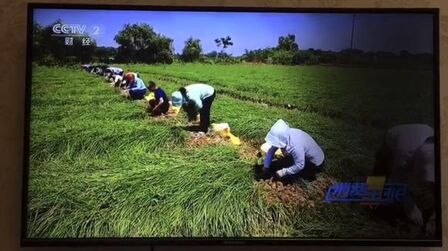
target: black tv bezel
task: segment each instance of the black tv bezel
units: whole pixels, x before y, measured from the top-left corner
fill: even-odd
[[[166,245],[326,245],[377,246],[442,246],[442,229],[441,178],[440,143],[440,111],[439,28],[439,8],[308,8],[286,7],[233,7],[211,6],[190,6],[132,5],[78,4],[34,3],[27,3],[27,26],[26,35],[27,39],[26,58],[26,87],[23,150],[22,201],[21,222],[21,237],[20,242],[22,247],[55,246],[143,246]],[[403,14],[432,14],[434,31],[433,37],[434,77],[434,116],[436,167],[436,184],[439,189],[435,189],[435,197],[437,201],[436,216],[438,220],[436,224],[437,236],[433,239],[428,240],[422,239],[388,239],[368,238],[364,239],[356,238],[298,238],[290,237],[286,238],[250,237],[228,238],[200,237],[172,237],[122,238],[30,238],[26,237],[27,229],[29,161],[29,141],[31,98],[32,58],[33,10],[38,8],[53,9],[117,10],[168,11],[230,12],[266,12],[289,13],[340,13]]]

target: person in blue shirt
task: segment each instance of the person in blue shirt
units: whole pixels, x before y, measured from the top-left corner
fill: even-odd
[[[280,118],[271,128],[265,139],[267,143],[271,146],[267,152],[265,157],[263,170],[265,174],[275,170],[274,176],[278,179],[292,180],[299,176],[305,179],[314,180],[317,173],[323,170],[324,162],[325,158],[323,150],[311,136],[302,130],[294,128],[290,128],[288,124]],[[284,160],[280,160],[274,163],[273,159],[275,152],[280,149],[285,157]]]
[[[139,99],[143,99],[147,91],[147,89],[142,79],[139,78],[134,75],[136,74],[127,74],[126,77],[127,85],[126,90],[130,98],[134,100]]]
[[[210,125],[210,119],[211,107],[216,95],[215,90],[212,86],[206,84],[200,83],[195,83],[181,88],[177,91],[172,94],[172,100],[173,106],[180,106],[189,114],[195,114],[199,112],[200,117],[200,121],[199,130],[205,133],[207,132]]]
[[[154,81],[150,81],[148,87],[149,91],[154,93],[155,100],[151,100],[153,101],[152,103],[150,100],[149,109],[151,116],[159,116],[168,112],[170,104],[169,105],[169,100],[164,90],[158,86],[156,84]]]

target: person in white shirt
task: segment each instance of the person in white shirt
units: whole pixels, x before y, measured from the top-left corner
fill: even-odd
[[[388,130],[385,137],[385,147],[389,150],[391,154],[390,165],[391,169],[395,169],[400,167],[405,166],[417,149],[422,146],[426,139],[434,136],[433,128],[427,125],[423,124],[404,124],[402,125],[396,126]]]
[[[124,71],[123,70],[122,68],[116,67],[108,67],[107,70],[114,75],[122,75]]]
[[[285,156],[291,158],[292,162],[287,166],[282,167],[275,172],[275,177],[280,178],[287,177],[289,178],[302,172],[306,167],[312,174],[311,179],[315,179],[315,173],[322,171],[324,164],[325,156],[323,150],[311,136],[302,130],[294,128],[290,128],[288,124],[280,118],[271,128],[265,139],[267,143],[271,146],[267,152],[264,162],[264,172],[269,172],[273,159],[274,153],[280,148]]]
[[[383,145],[377,154],[374,175],[386,177],[388,182],[406,183],[407,187],[408,193],[400,204],[397,215],[404,215],[413,224],[419,228],[425,225],[427,233],[434,232],[434,226],[429,226],[428,221],[435,218],[434,203],[435,159],[434,148],[434,131],[432,127],[424,124],[403,124],[392,128],[387,131],[385,136]]]
[[[120,87],[121,83],[122,85],[123,79],[123,75],[115,75],[114,77],[113,75],[113,80],[112,85],[115,87]]]
[[[210,125],[210,119],[211,107],[216,95],[215,90],[212,86],[205,84],[199,83],[195,83],[181,88],[177,91],[172,94],[172,105],[177,107],[181,106],[187,113],[191,114],[195,114],[199,111],[200,119],[200,123],[199,130],[205,133],[207,132]]]
[[[123,76],[124,72],[121,68],[115,67],[107,67],[104,73],[105,77],[106,80],[112,83],[115,83],[116,77],[117,76]]]

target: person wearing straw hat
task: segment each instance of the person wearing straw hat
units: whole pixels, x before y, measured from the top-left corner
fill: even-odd
[[[263,165],[263,169],[264,173],[275,172],[274,175],[277,179],[289,179],[301,176],[306,179],[315,180],[315,174],[323,170],[325,157],[324,152],[315,140],[307,133],[299,129],[289,127],[287,123],[280,118],[271,128],[266,136],[265,140],[269,146]],[[285,158],[281,159],[273,160],[275,153],[280,148]]]

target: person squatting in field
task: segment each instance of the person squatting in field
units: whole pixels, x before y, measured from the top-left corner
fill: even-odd
[[[107,67],[105,71],[105,78],[108,82],[115,83],[116,79],[117,79],[116,77],[125,75],[123,69],[116,67]]]
[[[294,128],[290,128],[288,124],[280,118],[271,128],[266,137],[265,140],[270,146],[269,150],[268,150],[263,164],[262,175],[265,178],[273,177],[286,182],[293,182],[296,178],[301,177],[308,180],[316,180],[316,173],[320,172],[324,169],[325,158],[323,150],[311,136],[302,130]],[[274,159],[275,153],[280,148],[284,156],[285,157]]]
[[[107,65],[96,65],[92,67],[91,68],[90,73],[102,76],[104,75],[104,73],[109,66]]]
[[[182,107],[187,113],[190,119],[194,118],[199,112],[200,118],[199,132],[200,131],[207,133],[210,125],[210,119],[211,107],[213,102],[216,95],[215,90],[212,86],[205,84],[199,83],[195,83],[181,88],[177,91],[172,94],[172,102],[173,106]]]
[[[143,99],[147,91],[147,89],[142,79],[138,78],[136,74],[134,73],[127,73],[125,77],[126,83],[126,87],[123,93],[123,95],[129,98],[134,100],[139,99]]]
[[[164,90],[158,86],[156,84],[154,81],[149,81],[149,83],[148,87],[149,91],[154,93],[154,95],[155,99],[150,100],[149,103],[148,107],[148,111],[151,115],[152,116],[159,116],[168,112],[170,105],[169,100]]]
[[[126,77],[129,74],[133,74],[135,78],[140,78],[140,76],[138,72],[134,72],[128,71],[127,73],[122,76],[124,77],[118,77],[115,82],[115,87],[125,90],[129,86],[129,82]]]
[[[115,75],[113,78],[111,85],[113,85],[115,87],[121,88],[123,84],[124,78],[124,73],[121,75]]]
[[[435,233],[435,204],[434,191],[435,187],[434,132],[432,127],[424,124],[402,124],[389,129],[385,135],[384,142],[382,146],[377,153],[374,171],[374,175],[379,176],[386,176],[387,182],[402,183],[407,185],[407,194],[401,203],[390,205],[379,209],[380,215],[390,217],[393,221],[404,216],[406,221],[410,223],[409,227],[417,233],[423,233],[429,236]]]

